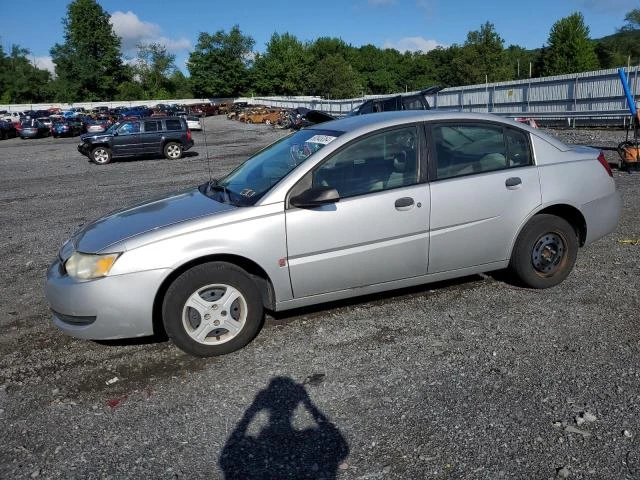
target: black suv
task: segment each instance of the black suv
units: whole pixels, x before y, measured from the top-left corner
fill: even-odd
[[[124,120],[116,123],[103,133],[95,134],[85,134],[80,137],[82,142],[78,147],[78,151],[86,156],[96,164],[103,165],[111,162],[112,158],[152,156],[162,155],[166,158],[172,160],[181,158],[183,153],[194,145],[191,133],[184,119],[176,117],[167,117],[165,118],[146,118],[131,120]]]
[[[429,110],[430,106],[424,95],[433,95],[442,89],[438,86],[433,86],[423,90],[416,94],[404,95],[398,95],[390,97],[386,97],[367,100],[349,113],[349,116],[359,115],[378,112],[405,110]]]

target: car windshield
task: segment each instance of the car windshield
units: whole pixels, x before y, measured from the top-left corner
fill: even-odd
[[[268,146],[254,155],[234,170],[228,175],[217,182],[212,188],[217,191],[216,200],[227,201],[239,206],[246,206],[253,205],[268,191],[295,168],[316,152],[340,136],[343,132],[315,129],[303,129],[284,138]]]
[[[123,122],[116,122],[107,129],[104,133],[109,134],[113,133],[122,123]]]

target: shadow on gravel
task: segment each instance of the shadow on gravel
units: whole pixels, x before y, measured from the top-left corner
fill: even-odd
[[[279,325],[288,323],[301,316],[317,316],[324,314],[333,309],[352,307],[357,306],[361,307],[374,306],[389,301],[398,301],[407,298],[413,298],[430,294],[434,294],[451,289],[464,290],[472,288],[478,283],[484,281],[484,277],[480,275],[473,275],[445,281],[437,282],[399,289],[366,295],[289,310],[282,312],[269,312],[270,317],[266,326],[270,325]],[[504,280],[496,278],[499,281]]]
[[[155,160],[166,160],[163,155],[159,154],[155,155],[151,154],[150,155],[146,155],[127,157],[120,157],[112,159],[111,163],[132,163],[144,161]],[[182,158],[177,160],[167,160],[173,162],[178,162],[182,159],[194,158],[200,156],[199,152],[195,151],[186,151],[182,153]],[[91,159],[87,159],[88,163],[92,163]],[[96,165],[102,167],[104,165]]]
[[[303,385],[297,383],[287,377],[277,377],[272,379],[268,387],[258,393],[228,439],[221,453],[219,464],[226,480],[283,479],[322,478],[327,480],[336,479],[338,467],[349,453],[348,443],[338,429],[311,401]],[[303,416],[311,426],[297,429],[293,424],[301,421]],[[268,421],[261,421],[261,414],[266,414]]]

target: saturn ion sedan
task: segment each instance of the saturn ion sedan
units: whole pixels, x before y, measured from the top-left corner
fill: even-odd
[[[46,293],[55,325],[68,334],[85,339],[114,339],[152,335],[162,328],[179,348],[198,356],[224,355],[248,344],[261,328],[265,310],[278,311],[500,269],[509,269],[518,283],[531,288],[555,287],[571,273],[579,249],[610,233],[616,227],[622,203],[604,155],[592,148],[571,146],[528,126],[487,114],[402,111],[356,116],[315,125],[292,134],[262,149],[222,179],[212,180],[196,188],[118,211],[85,226],[63,245],[47,274]]]

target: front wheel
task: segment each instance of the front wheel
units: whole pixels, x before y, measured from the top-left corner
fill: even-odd
[[[108,148],[100,146],[93,149],[91,153],[91,160],[95,163],[99,165],[103,165],[107,164],[111,162],[111,152]]]
[[[206,357],[226,354],[242,348],[252,340],[260,329],[265,316],[260,293],[254,282],[245,271],[234,265],[223,262],[209,262],[192,268],[181,275],[170,285],[163,302],[163,322],[167,334],[180,349],[195,356]]]
[[[565,220],[557,216],[545,214],[540,214],[533,217],[525,226],[518,237],[511,258],[509,268],[521,282],[530,287],[540,289],[552,287],[562,282],[570,273],[577,259],[578,241],[574,228]]]
[[[172,160],[176,160],[182,158],[182,149],[181,145],[175,142],[170,142],[165,145],[164,150],[164,155],[166,159]]]

